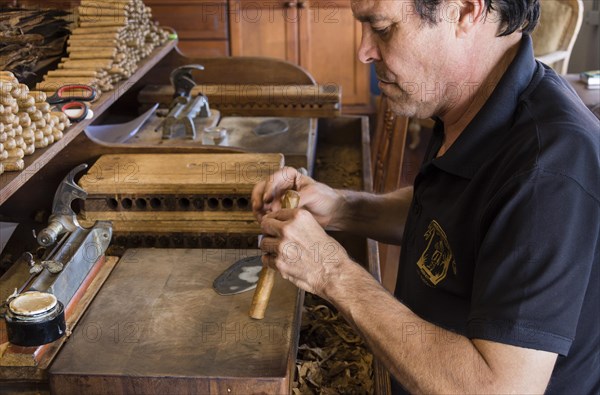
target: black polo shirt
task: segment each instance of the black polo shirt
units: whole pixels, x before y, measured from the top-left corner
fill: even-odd
[[[437,124],[423,164],[415,182],[414,197],[406,226],[395,296],[420,317],[439,326],[466,336],[559,354],[547,393],[569,393],[584,394],[600,392],[600,248],[600,125],[567,83],[546,66],[535,61],[530,36],[525,36],[515,59],[482,109],[445,154],[435,158],[442,143],[444,125]]]

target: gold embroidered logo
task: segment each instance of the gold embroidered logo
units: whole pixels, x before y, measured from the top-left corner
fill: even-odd
[[[451,248],[446,235],[439,223],[433,220],[429,225],[424,237],[427,242],[427,246],[417,263],[421,274],[425,281],[435,286],[447,276],[448,269],[451,264],[454,274],[456,274],[456,265]]]

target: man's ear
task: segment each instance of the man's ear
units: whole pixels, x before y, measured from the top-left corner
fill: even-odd
[[[485,0],[461,0],[459,1],[451,2],[453,8],[452,13],[454,14],[452,19],[456,22],[455,26],[456,36],[459,38],[463,37],[469,33],[476,26],[484,22],[485,16],[486,4]]]

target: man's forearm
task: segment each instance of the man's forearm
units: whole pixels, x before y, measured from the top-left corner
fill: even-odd
[[[532,365],[519,365],[520,358],[529,357],[530,351],[516,347],[469,339],[427,322],[416,315],[387,292],[365,271],[357,265],[351,263],[344,272],[339,274],[339,281],[329,285],[323,296],[335,305],[344,316],[363,336],[378,359],[383,362],[393,376],[412,393],[540,393],[544,391],[555,359],[555,354],[543,356]],[[505,353],[504,359],[501,364],[498,355]]]
[[[332,230],[341,230],[367,237],[383,242],[393,244],[401,244],[403,232],[413,194],[412,186],[383,195],[377,195],[365,192],[347,191],[341,191],[343,201],[337,215],[332,220],[328,228]]]

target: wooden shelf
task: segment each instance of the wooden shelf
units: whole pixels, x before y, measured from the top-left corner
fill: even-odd
[[[66,130],[62,139],[45,148],[37,149],[32,155],[24,157],[25,165],[24,171],[16,172],[6,172],[0,175],[0,205],[4,203],[30,179],[76,137],[90,124],[100,115],[104,112],[130,88],[175,47],[177,43],[175,39],[161,46],[156,48],[148,57],[141,61],[135,73],[129,78],[118,83],[113,90],[103,93],[100,97],[91,107],[94,113],[94,117],[89,120],[85,120],[75,124]]]

